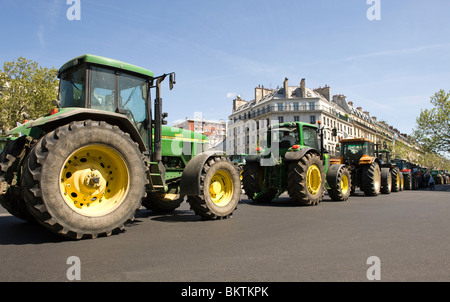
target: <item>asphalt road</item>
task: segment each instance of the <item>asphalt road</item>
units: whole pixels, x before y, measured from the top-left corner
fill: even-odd
[[[373,273],[375,268],[381,281],[450,281],[450,185],[441,185],[434,191],[406,191],[375,197],[355,196],[343,203],[332,202],[327,196],[318,207],[299,207],[290,203],[289,198],[283,195],[280,200],[267,204],[256,204],[247,200],[245,196],[233,218],[221,221],[203,221],[191,211],[185,202],[171,215],[156,215],[146,209],[140,212],[135,222],[127,227],[125,232],[111,237],[80,241],[70,241],[59,237],[34,224],[26,223],[8,214],[0,207],[0,281],[68,281],[68,271],[72,271],[75,262],[68,262],[69,257],[75,256],[79,258],[78,276],[81,281],[130,281],[229,282],[368,281],[368,271]],[[367,262],[372,255],[381,261],[376,268],[374,262]]]

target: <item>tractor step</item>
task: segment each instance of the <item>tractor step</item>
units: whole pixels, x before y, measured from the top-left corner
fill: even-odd
[[[165,174],[165,168],[162,162],[149,162],[149,173],[150,189],[152,192],[159,191],[157,192],[166,191],[167,185],[166,187]]]

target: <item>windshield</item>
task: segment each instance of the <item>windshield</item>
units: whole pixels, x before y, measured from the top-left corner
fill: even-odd
[[[85,65],[79,65],[61,74],[60,91],[61,108],[78,107],[89,108],[112,112],[119,112],[125,114],[134,124],[145,141],[148,134],[145,128],[146,122],[146,103],[148,83],[147,79],[121,72],[117,73],[115,70],[97,66],[90,67],[89,86],[89,90],[86,94],[86,69]],[[86,96],[90,97],[86,106]]]
[[[344,157],[345,158],[359,158],[363,155],[372,155],[374,151],[373,149],[373,145],[368,143],[369,142],[353,142],[349,143],[344,143],[342,144],[341,153]]]
[[[92,109],[104,110],[114,112],[116,108],[115,101],[115,71],[99,67],[93,66],[91,71],[90,82],[90,101]]]
[[[85,107],[86,83],[86,70],[85,66],[77,66],[64,73],[61,75],[60,86],[60,95],[61,107],[65,108],[68,107]]]
[[[404,161],[400,161],[402,160],[396,162],[396,166],[401,170],[406,169],[408,168],[406,162]]]
[[[293,145],[299,142],[299,135],[296,127],[292,128],[288,127],[283,127],[281,128],[276,128],[272,129],[272,144],[278,144],[280,148],[289,148]]]
[[[378,157],[383,163],[389,163],[388,153],[386,152],[380,151]]]
[[[312,147],[318,150],[319,150],[318,137],[317,139],[317,135],[316,130],[317,129],[305,126],[303,128],[303,137],[304,145]]]
[[[146,80],[136,77],[129,75],[123,74],[119,76],[118,84],[119,86],[119,108],[126,111],[130,111],[133,115],[134,120],[138,122],[144,121],[146,117],[145,97],[147,92],[147,84]]]

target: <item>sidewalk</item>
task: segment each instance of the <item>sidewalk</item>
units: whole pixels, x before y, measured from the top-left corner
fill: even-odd
[[[443,185],[435,185],[435,190],[433,191],[437,191],[450,192],[450,184],[445,184]],[[426,191],[430,191],[429,187],[425,188],[423,188],[417,190]]]

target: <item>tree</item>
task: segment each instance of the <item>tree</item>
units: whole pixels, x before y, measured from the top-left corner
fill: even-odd
[[[450,90],[447,94],[443,89],[433,95],[430,101],[434,106],[434,108],[422,110],[419,116],[416,120],[417,124],[417,129],[414,130],[413,135],[414,138],[420,145],[425,152],[435,152],[441,154],[450,153]]]
[[[29,119],[34,119],[48,113],[53,106],[51,101],[57,98],[58,88],[57,69],[53,68],[40,67],[37,62],[20,57],[16,61],[4,63],[3,69],[0,73],[0,128],[3,134],[17,125],[17,122],[23,122],[25,112],[29,117]]]

